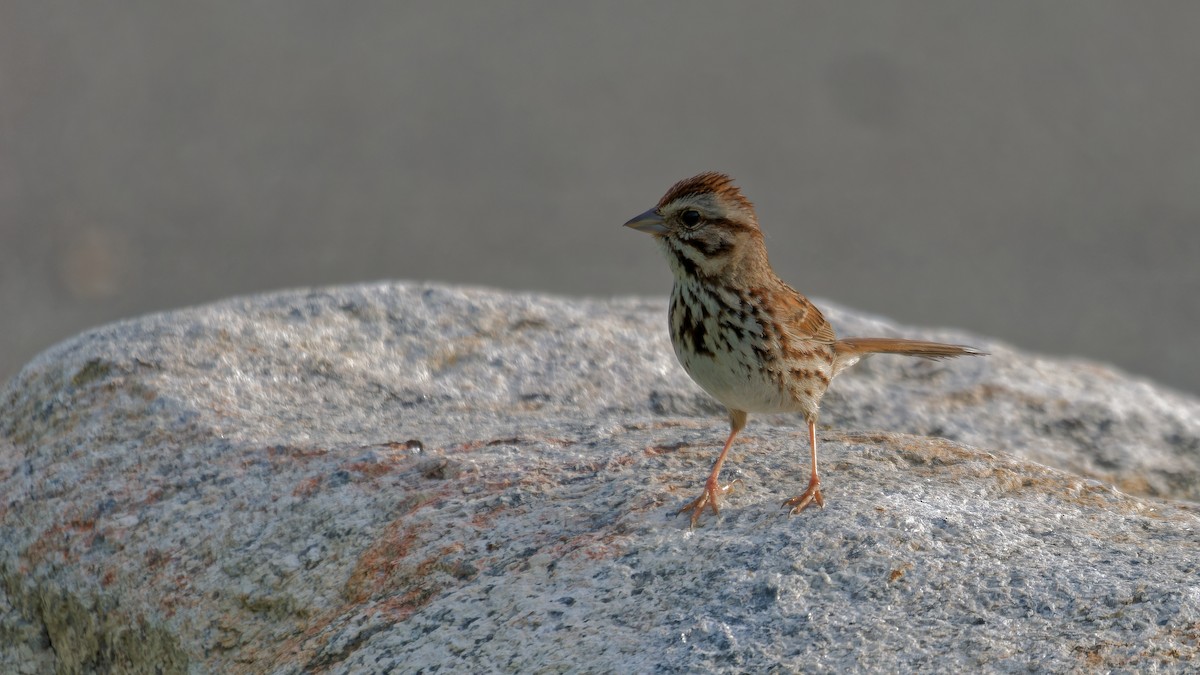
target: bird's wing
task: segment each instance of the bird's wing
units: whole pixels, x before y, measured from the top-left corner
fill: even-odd
[[[783,324],[784,331],[791,339],[832,344],[836,339],[832,326],[813,303],[793,289],[785,285],[786,292],[777,296],[782,309],[780,316],[784,319]]]

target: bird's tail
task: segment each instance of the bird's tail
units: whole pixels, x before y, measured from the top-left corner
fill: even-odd
[[[983,356],[988,354],[971,346],[946,344],[926,341],[890,338],[854,337],[840,340],[834,343],[836,357],[835,364],[835,372],[851,366],[864,356],[877,353],[906,355],[935,360],[965,356]]]

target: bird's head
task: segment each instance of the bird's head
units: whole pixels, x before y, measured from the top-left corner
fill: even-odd
[[[753,207],[728,175],[715,172],[705,172],[677,183],[662,197],[657,206],[628,221],[624,226],[653,235],[663,249],[676,275],[693,278],[697,276],[722,276],[741,270],[747,263],[766,262],[762,236]]]

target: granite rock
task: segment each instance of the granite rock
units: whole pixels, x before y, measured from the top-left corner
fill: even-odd
[[[804,428],[796,416],[755,417],[725,466],[739,483],[719,514],[692,531],[674,511],[697,492],[727,428],[722,411],[689,381],[670,354],[663,299],[585,300],[397,283],[271,294],[135,319],[90,331],[39,356],[0,392],[0,665],[3,672],[396,672],[749,671],[1119,669],[1181,671],[1200,654],[1200,479],[1200,402],[1094,363],[1037,357],[973,335],[904,328],[820,302],[841,334],[892,334],[970,343],[992,352],[988,358],[939,362],[875,356],[838,378],[824,403],[820,441],[827,508],[789,517],[778,505],[804,487]]]

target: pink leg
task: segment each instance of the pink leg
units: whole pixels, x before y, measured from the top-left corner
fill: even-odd
[[[706,481],[704,491],[699,497],[683,507],[676,513],[691,512],[691,527],[695,527],[701,514],[706,506],[710,507],[714,514],[719,514],[717,503],[719,494],[726,492],[730,489],[731,485],[719,486],[718,478],[721,467],[736,436],[745,425],[747,420],[747,413],[743,411],[730,410],[730,433]]]
[[[824,500],[820,488],[820,481],[817,468],[817,455],[815,419],[808,421],[811,455],[811,462],[812,470],[808,487],[801,495],[794,497],[783,502],[783,507],[792,507],[791,514],[799,513],[812,503],[816,503],[820,507],[824,508]]]

